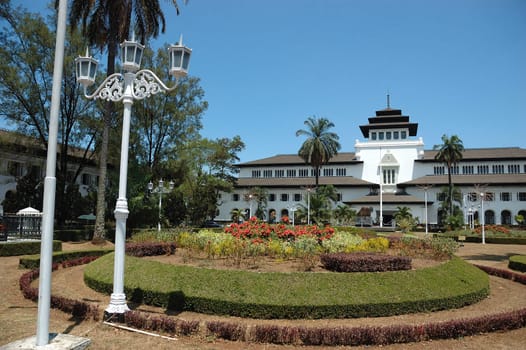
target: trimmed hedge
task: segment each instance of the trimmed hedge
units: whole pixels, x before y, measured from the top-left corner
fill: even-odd
[[[252,318],[271,319],[275,318],[294,319],[373,317],[456,308],[479,301],[489,295],[489,279],[485,273],[458,258],[436,267],[413,271],[344,274],[336,273],[259,273],[247,271],[220,270],[170,265],[128,257],[126,261],[126,272],[125,294],[134,302],[163,307],[172,310],[184,310],[210,314],[227,315]],[[108,294],[112,293],[113,255],[108,254],[86,267],[84,273],[85,283],[93,289]]]
[[[72,251],[62,252],[54,252],[52,260],[53,263],[61,263],[65,261],[70,260],[86,257],[93,256],[99,257],[106,254],[113,252],[113,249],[95,249],[93,250]],[[20,258],[19,263],[20,268],[34,269],[39,267],[40,263],[40,254],[24,257]]]
[[[40,253],[41,245],[41,240],[35,240],[33,241],[4,242],[0,243],[0,256],[16,256],[34,254]],[[54,240],[52,246],[54,252],[62,250],[62,242]]]
[[[383,254],[365,253],[355,253],[351,254],[345,253],[335,253],[331,254],[322,254],[320,257],[321,262],[326,270],[337,272],[379,272],[392,271],[411,270],[411,258],[404,256],[392,256]]]
[[[526,272],[526,256],[522,255],[514,255],[509,258],[509,261],[508,266],[510,269],[522,272]]]
[[[404,343],[463,337],[487,332],[504,331],[520,328],[526,326],[526,308],[477,317],[413,325],[397,325],[374,327],[303,327],[268,325],[258,325],[251,327],[241,322],[229,321],[206,321],[203,326],[197,321],[189,321],[168,316],[136,311],[130,311],[125,313],[124,321],[127,325],[141,329],[182,335],[197,334],[204,328],[209,335],[228,340],[265,343],[304,345],[323,345],[327,346],[350,345],[383,345],[395,343]],[[98,321],[100,313],[97,307],[84,302],[53,296],[51,296],[51,305],[78,318],[92,318]],[[32,280],[38,277],[38,270],[33,270],[23,275],[20,279],[20,286],[25,297],[36,301],[38,297],[38,290],[30,286]],[[526,283],[526,279],[520,280],[523,275],[503,270],[482,266],[478,266],[490,274]],[[63,267],[72,266],[89,262],[96,257],[87,257],[63,263]],[[57,269],[58,265],[54,263],[53,270]]]

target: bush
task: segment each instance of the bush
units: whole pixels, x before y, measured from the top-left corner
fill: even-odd
[[[324,267],[329,271],[342,272],[379,272],[390,271],[411,270],[411,259],[408,257],[383,255],[379,254],[363,253],[345,254],[347,253],[337,253],[333,254],[325,254],[321,255],[321,261]]]
[[[101,249],[95,249],[93,250],[74,251],[62,252],[55,252],[52,259],[53,263],[61,263],[68,260],[74,260],[85,257],[93,256],[98,257],[109,253],[113,251],[108,249],[103,250]],[[39,267],[40,261],[40,254],[24,257],[19,259],[19,267],[21,268],[34,269]]]
[[[522,272],[526,272],[526,256],[522,255],[514,255],[509,258],[509,261],[508,266],[510,269]]]
[[[135,302],[164,307],[173,310],[256,318],[319,318],[372,317],[455,308],[476,302],[488,296],[489,282],[486,274],[457,258],[439,266],[420,270],[374,273],[339,274],[335,273],[259,273],[250,271],[205,269],[188,266],[175,266],[129,257],[126,261],[125,293]],[[106,256],[85,267],[84,278],[87,285],[98,291],[110,294],[112,290],[112,256]]]
[[[0,243],[0,256],[15,256],[35,254],[40,253],[41,247],[41,241],[23,241],[21,242],[4,242]],[[62,250],[62,242],[58,241],[53,241],[53,248],[52,248],[54,252]]]

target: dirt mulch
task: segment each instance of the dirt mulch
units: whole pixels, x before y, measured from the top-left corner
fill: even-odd
[[[229,350],[252,349],[256,350],[271,349],[295,349],[299,347],[267,344],[251,344],[218,340],[204,336],[180,337],[176,340],[170,340],[148,336],[116,329],[95,321],[85,321],[77,322],[62,312],[51,310],[50,332],[66,333],[88,337],[93,341],[90,349],[139,349],[150,346],[159,349],[177,348],[182,349],[225,349]],[[484,301],[461,309],[437,312],[428,314],[417,314],[389,317],[340,320],[244,320],[233,318],[228,319],[254,323],[276,323],[292,325],[323,326],[387,325],[405,323],[414,324],[470,317],[516,309],[526,306],[526,286],[491,277],[491,296]],[[36,330],[37,304],[23,298],[18,287],[18,279],[25,270],[18,270],[18,257],[0,258],[0,282],[3,296],[0,300],[0,345],[35,334]],[[526,328],[517,330],[480,335],[466,338],[384,346],[355,347],[351,349],[515,349],[519,349],[526,344]],[[102,309],[106,307],[110,297],[94,292],[83,284],[83,266],[66,269],[62,269],[53,273],[52,288],[54,294],[81,299],[99,304]],[[458,255],[469,261],[507,269],[507,259],[510,255],[521,254],[526,255],[526,246],[468,244],[459,249]],[[184,312],[176,316],[185,319],[198,319],[203,321],[220,317]],[[64,250],[79,249],[92,249],[93,245],[89,244],[64,244]],[[139,305],[137,309],[163,313],[164,310]],[[301,349],[320,349],[320,347],[301,347]],[[336,347],[340,349],[350,349],[351,347]]]

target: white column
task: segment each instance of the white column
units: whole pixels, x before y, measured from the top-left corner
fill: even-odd
[[[135,74],[131,73],[125,73],[125,89],[123,101],[124,107],[121,146],[121,155],[119,181],[119,193],[114,213],[116,221],[114,274],[113,287],[113,292],[110,297],[110,303],[105,311],[110,314],[117,313],[123,313],[129,310],[124,293],[124,275],[125,253],[126,227],[126,221],[129,213],[126,195],[127,183],[128,155],[130,126],[131,110],[133,102],[133,98],[131,92],[133,81]]]
[[[56,170],[57,137],[58,131],[58,120],[60,108],[60,99],[63,70],[64,52],[64,46],[66,26],[67,0],[60,0],[57,22],[57,31],[55,51],[50,118],[46,172],[44,184],[43,215],[42,221],[41,244],[41,251],[37,324],[36,345],[41,346],[49,344],[49,329],[51,286],[52,258],[55,204],[56,180],[55,174]]]

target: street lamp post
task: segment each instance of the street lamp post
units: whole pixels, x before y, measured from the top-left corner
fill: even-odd
[[[310,195],[311,189],[309,186],[307,189],[307,225],[310,225]]]
[[[424,191],[425,209],[425,216],[424,214],[425,220],[425,234],[427,237],[428,233],[428,203],[427,196],[428,190],[433,186],[431,185],[422,185],[417,187]]]
[[[167,189],[164,185],[164,181],[161,179],[159,182],[158,187],[154,188],[154,184],[150,181],[148,184],[148,190],[152,193],[158,193],[159,195],[159,203],[158,207],[159,207],[158,229],[159,233],[161,230],[162,206],[162,193],[166,194],[171,192],[174,188],[174,182],[172,181],[169,182],[169,186]]]
[[[287,208],[292,214],[292,225],[294,228],[295,224],[295,212],[297,209],[297,207],[296,206],[292,206]]]
[[[124,106],[122,132],[118,198],[114,212],[116,221],[114,274],[113,281],[113,291],[110,298],[110,303],[105,311],[109,314],[122,314],[129,310],[124,293],[124,266],[126,222],[129,213],[126,195],[129,141],[131,110],[134,100],[141,100],[158,93],[172,91],[177,87],[179,79],[187,75],[191,49],[182,45],[182,35],[179,43],[168,48],[170,64],[169,73],[175,77],[175,86],[168,88],[152,71],[145,69],[139,71],[144,46],[134,40],[125,40],[121,45],[121,61],[124,73],[115,73],[107,77],[91,96],[87,92],[87,88],[94,84],[98,62],[86,52],[86,56],[75,58],[77,81],[84,86],[84,96],[89,99],[101,99],[114,102],[122,101]]]
[[[484,198],[485,194],[483,191],[481,194],[480,192],[481,200],[481,213],[480,218],[481,216],[482,235],[482,244],[485,244],[485,223],[484,204]]]

